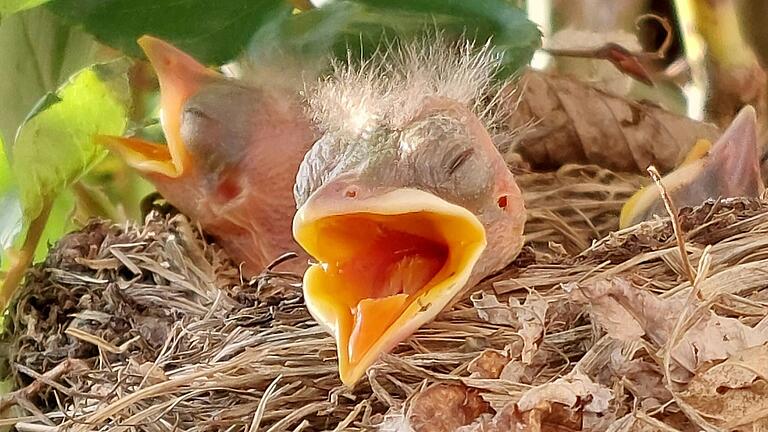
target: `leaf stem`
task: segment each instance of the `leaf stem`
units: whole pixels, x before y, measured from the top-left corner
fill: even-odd
[[[0,310],[5,310],[9,302],[22,280],[27,269],[34,259],[35,251],[45,228],[48,219],[53,205],[53,200],[46,200],[40,213],[31,223],[27,232],[23,245],[14,258],[13,262],[7,272],[0,288]]]

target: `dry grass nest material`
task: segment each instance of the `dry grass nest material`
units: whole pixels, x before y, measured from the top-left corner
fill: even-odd
[[[4,421],[23,431],[93,430],[178,431],[412,430],[416,431],[589,430],[755,430],[768,427],[768,288],[768,206],[760,200],[732,200],[681,211],[685,254],[693,269],[691,281],[669,219],[659,219],[613,234],[621,202],[645,180],[637,176],[623,176],[593,167],[568,166],[555,173],[517,175],[529,206],[528,245],[517,261],[501,274],[480,284],[469,296],[383,358],[354,389],[344,388],[337,378],[333,340],[316,325],[303,308],[299,276],[269,271],[252,280],[242,281],[238,269],[183,216],[151,214],[143,225],[115,226],[99,220],[64,238],[52,250],[46,262],[31,269],[9,320],[11,332],[6,338],[12,374],[20,388],[0,399],[0,406],[15,417]]]

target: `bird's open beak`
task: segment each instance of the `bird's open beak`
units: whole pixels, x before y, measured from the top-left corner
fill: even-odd
[[[396,189],[369,197],[343,196],[327,193],[321,189],[300,208],[294,218],[293,229],[295,239],[318,263],[309,267],[304,276],[305,301],[310,312],[336,339],[341,380],[348,385],[354,384],[377,359],[381,353],[388,351],[438,314],[465,286],[486,245],[485,230],[477,217],[465,208],[452,204],[432,194],[414,189]]]
[[[131,137],[102,136],[100,141],[123,156],[128,164],[144,173],[157,173],[174,178],[179,177],[190,165],[189,155],[181,138],[182,109],[188,98],[198,92],[201,86],[210,80],[217,77],[217,73],[207,68],[185,53],[166,42],[154,37],[145,35],[138,39],[138,43],[143,49],[154,68],[159,80],[161,95],[161,122],[168,146]]]
[[[707,141],[701,140],[694,146],[682,164],[676,169],[660,180],[677,207],[692,206],[699,205],[708,199],[739,197],[758,197],[764,189],[760,172],[756,125],[756,114],[754,108],[746,106],[739,113],[716,143],[710,146]],[[640,189],[623,206],[620,217],[620,227],[625,228],[647,219],[661,208],[660,192],[655,184]]]

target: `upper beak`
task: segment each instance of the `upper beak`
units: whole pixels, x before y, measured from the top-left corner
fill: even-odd
[[[486,245],[485,230],[477,217],[465,208],[452,204],[432,194],[414,189],[397,189],[365,197],[340,193],[329,184],[319,190],[298,210],[293,223],[294,237],[301,246],[319,262],[308,269],[304,277],[304,296],[309,311],[336,339],[341,380],[348,385],[354,384],[377,359],[381,353],[388,351],[438,314],[461,290],[467,282]]]
[[[120,153],[131,166],[144,172],[159,173],[172,178],[179,177],[189,166],[190,158],[181,137],[181,124],[183,107],[187,100],[198,91],[205,83],[218,76],[214,71],[210,70],[185,53],[166,42],[154,37],[145,35],[138,39],[138,43],[142,48],[153,66],[158,77],[161,95],[161,122],[168,146],[135,138],[105,136],[101,137],[102,141],[111,148]]]
[[[760,172],[760,162],[756,128],[756,114],[754,108],[746,106],[739,113],[728,128],[711,148],[706,140],[701,140],[694,146],[682,164],[676,169],[660,180],[677,208],[698,205],[709,199],[736,197],[757,197],[763,192],[764,187]],[[658,186],[652,185],[641,189],[626,202],[622,209],[620,219],[620,227],[624,228],[640,222],[663,210]]]

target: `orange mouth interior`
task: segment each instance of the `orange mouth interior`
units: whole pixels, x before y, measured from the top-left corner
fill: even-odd
[[[375,339],[393,323],[417,293],[426,288],[446,266],[450,252],[449,244],[441,238],[429,215],[411,214],[388,216],[376,215],[354,215],[330,217],[319,222],[320,228],[325,234],[326,241],[338,246],[337,255],[327,265],[325,287],[332,291],[349,310],[354,326],[349,337],[349,361],[354,362],[373,345]],[[339,292],[332,287],[349,287]]]
[[[485,243],[484,230],[475,219],[468,221],[466,217],[425,211],[397,214],[353,213],[323,217],[297,229],[297,239],[321,264],[310,267],[304,278],[305,300],[318,320],[335,330],[342,378],[346,369],[358,365],[366,367],[381,351],[388,350],[406,337],[422,323],[435,316],[456,294],[466,281]],[[426,315],[419,320],[418,314]]]

